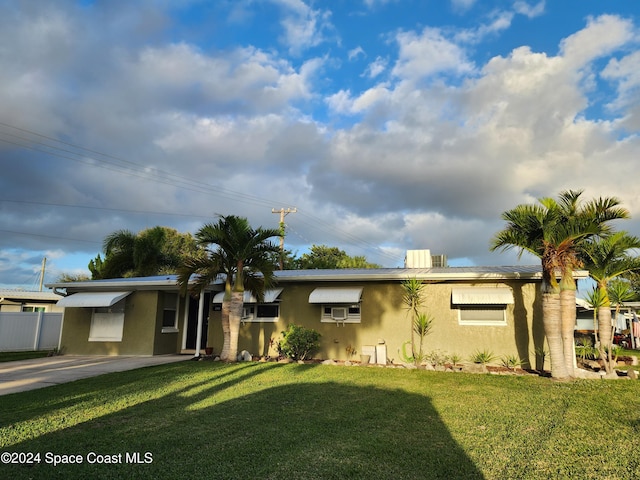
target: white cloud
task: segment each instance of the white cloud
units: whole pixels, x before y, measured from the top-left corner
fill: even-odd
[[[400,32],[396,37],[399,47],[399,58],[393,69],[393,74],[399,77],[415,80],[443,73],[459,74],[472,72],[474,68],[473,63],[467,59],[465,51],[460,47],[446,38],[439,29],[426,27],[419,35],[413,32]]]
[[[331,22],[331,12],[327,10],[313,9],[301,0],[270,0],[284,8],[285,14],[281,22],[284,32],[282,39],[289,49],[290,53],[297,55],[310,48],[318,45],[325,41],[325,32],[334,30],[334,28]]]
[[[530,5],[529,3],[524,1],[519,0],[514,3],[514,11],[519,14],[525,15],[529,18],[534,18],[543,14],[545,10],[545,0],[541,0],[534,5]]]
[[[469,10],[475,4],[477,0],[451,0],[451,3],[455,11],[465,12]]]
[[[350,61],[356,59],[360,56],[366,57],[366,54],[361,46],[356,47],[356,48],[349,50],[348,54],[348,58]]]
[[[617,97],[607,106],[612,110],[616,112],[621,112],[624,117],[620,122],[621,126],[632,131],[640,129],[640,102],[638,93],[640,92],[640,52],[634,52],[619,59],[611,59],[601,74],[604,79],[616,84],[617,90]]]
[[[632,22],[613,15],[603,15],[596,18],[590,18],[585,28],[561,41],[561,53],[564,58],[578,68],[617,49],[634,38],[633,26]]]
[[[387,68],[388,60],[379,56],[374,60],[375,61],[368,65],[366,70],[365,75],[370,78],[374,78],[378,76],[384,72]]]

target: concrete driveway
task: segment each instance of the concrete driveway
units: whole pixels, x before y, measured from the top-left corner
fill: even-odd
[[[114,372],[118,372],[156,365],[188,360],[194,357],[190,355],[166,355],[141,357],[135,356],[68,356],[67,355],[0,363],[0,395],[31,390]]]

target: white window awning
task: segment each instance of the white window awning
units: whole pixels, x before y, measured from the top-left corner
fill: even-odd
[[[452,289],[452,295],[451,300],[452,304],[456,305],[505,305],[514,303],[512,288],[504,287],[491,288],[487,287],[465,287],[463,288],[456,288]]]
[[[110,307],[131,294],[132,292],[128,291],[124,292],[121,291],[117,292],[82,292],[73,294],[63,298],[57,302],[57,306],[68,307]]]
[[[354,287],[350,288],[346,287],[341,288],[319,287],[312,291],[309,297],[309,303],[320,304],[355,304],[360,303],[363,287]]]
[[[263,303],[274,303],[279,300],[279,296],[283,289],[281,288],[277,288],[275,289],[269,289],[265,290]],[[243,303],[258,303],[256,298],[251,291],[245,291],[243,297]],[[218,292],[213,298],[212,302],[217,304],[223,302],[225,292]]]

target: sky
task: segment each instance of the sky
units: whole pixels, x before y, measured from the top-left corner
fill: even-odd
[[[54,282],[62,274],[88,274],[87,263],[101,251],[104,237],[117,230],[139,231],[159,224],[194,234],[203,224],[229,214],[247,217],[254,227],[278,228],[280,208],[297,210],[286,216],[286,248],[300,256],[313,244],[335,246],[386,267],[402,267],[406,249],[427,249],[447,256],[450,266],[536,264],[536,258],[489,250],[492,236],[504,227],[501,212],[568,189],[583,190],[584,199],[616,196],[633,216],[616,227],[640,235],[639,161],[640,157],[640,2],[625,0],[206,0],[72,1],[0,0],[0,288],[36,288],[44,256],[47,260],[45,282]]]

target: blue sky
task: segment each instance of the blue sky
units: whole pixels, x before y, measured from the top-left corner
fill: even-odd
[[[389,267],[401,266],[406,249],[428,248],[435,254],[446,254],[453,265],[513,264],[519,261],[514,253],[489,253],[489,240],[502,226],[500,212],[567,189],[584,189],[586,198],[617,195],[634,217],[618,227],[640,235],[638,190],[640,61],[638,3],[627,0],[514,0],[365,0],[75,1],[0,1],[0,287],[33,288],[44,256],[48,257],[47,282],[64,273],[87,273],[86,264],[100,251],[103,237],[118,229],[137,231],[160,224],[191,233],[218,214],[242,214],[256,226],[275,227],[279,219],[271,210],[296,206],[298,212],[287,216],[287,247],[301,254],[312,244],[327,244]]]

